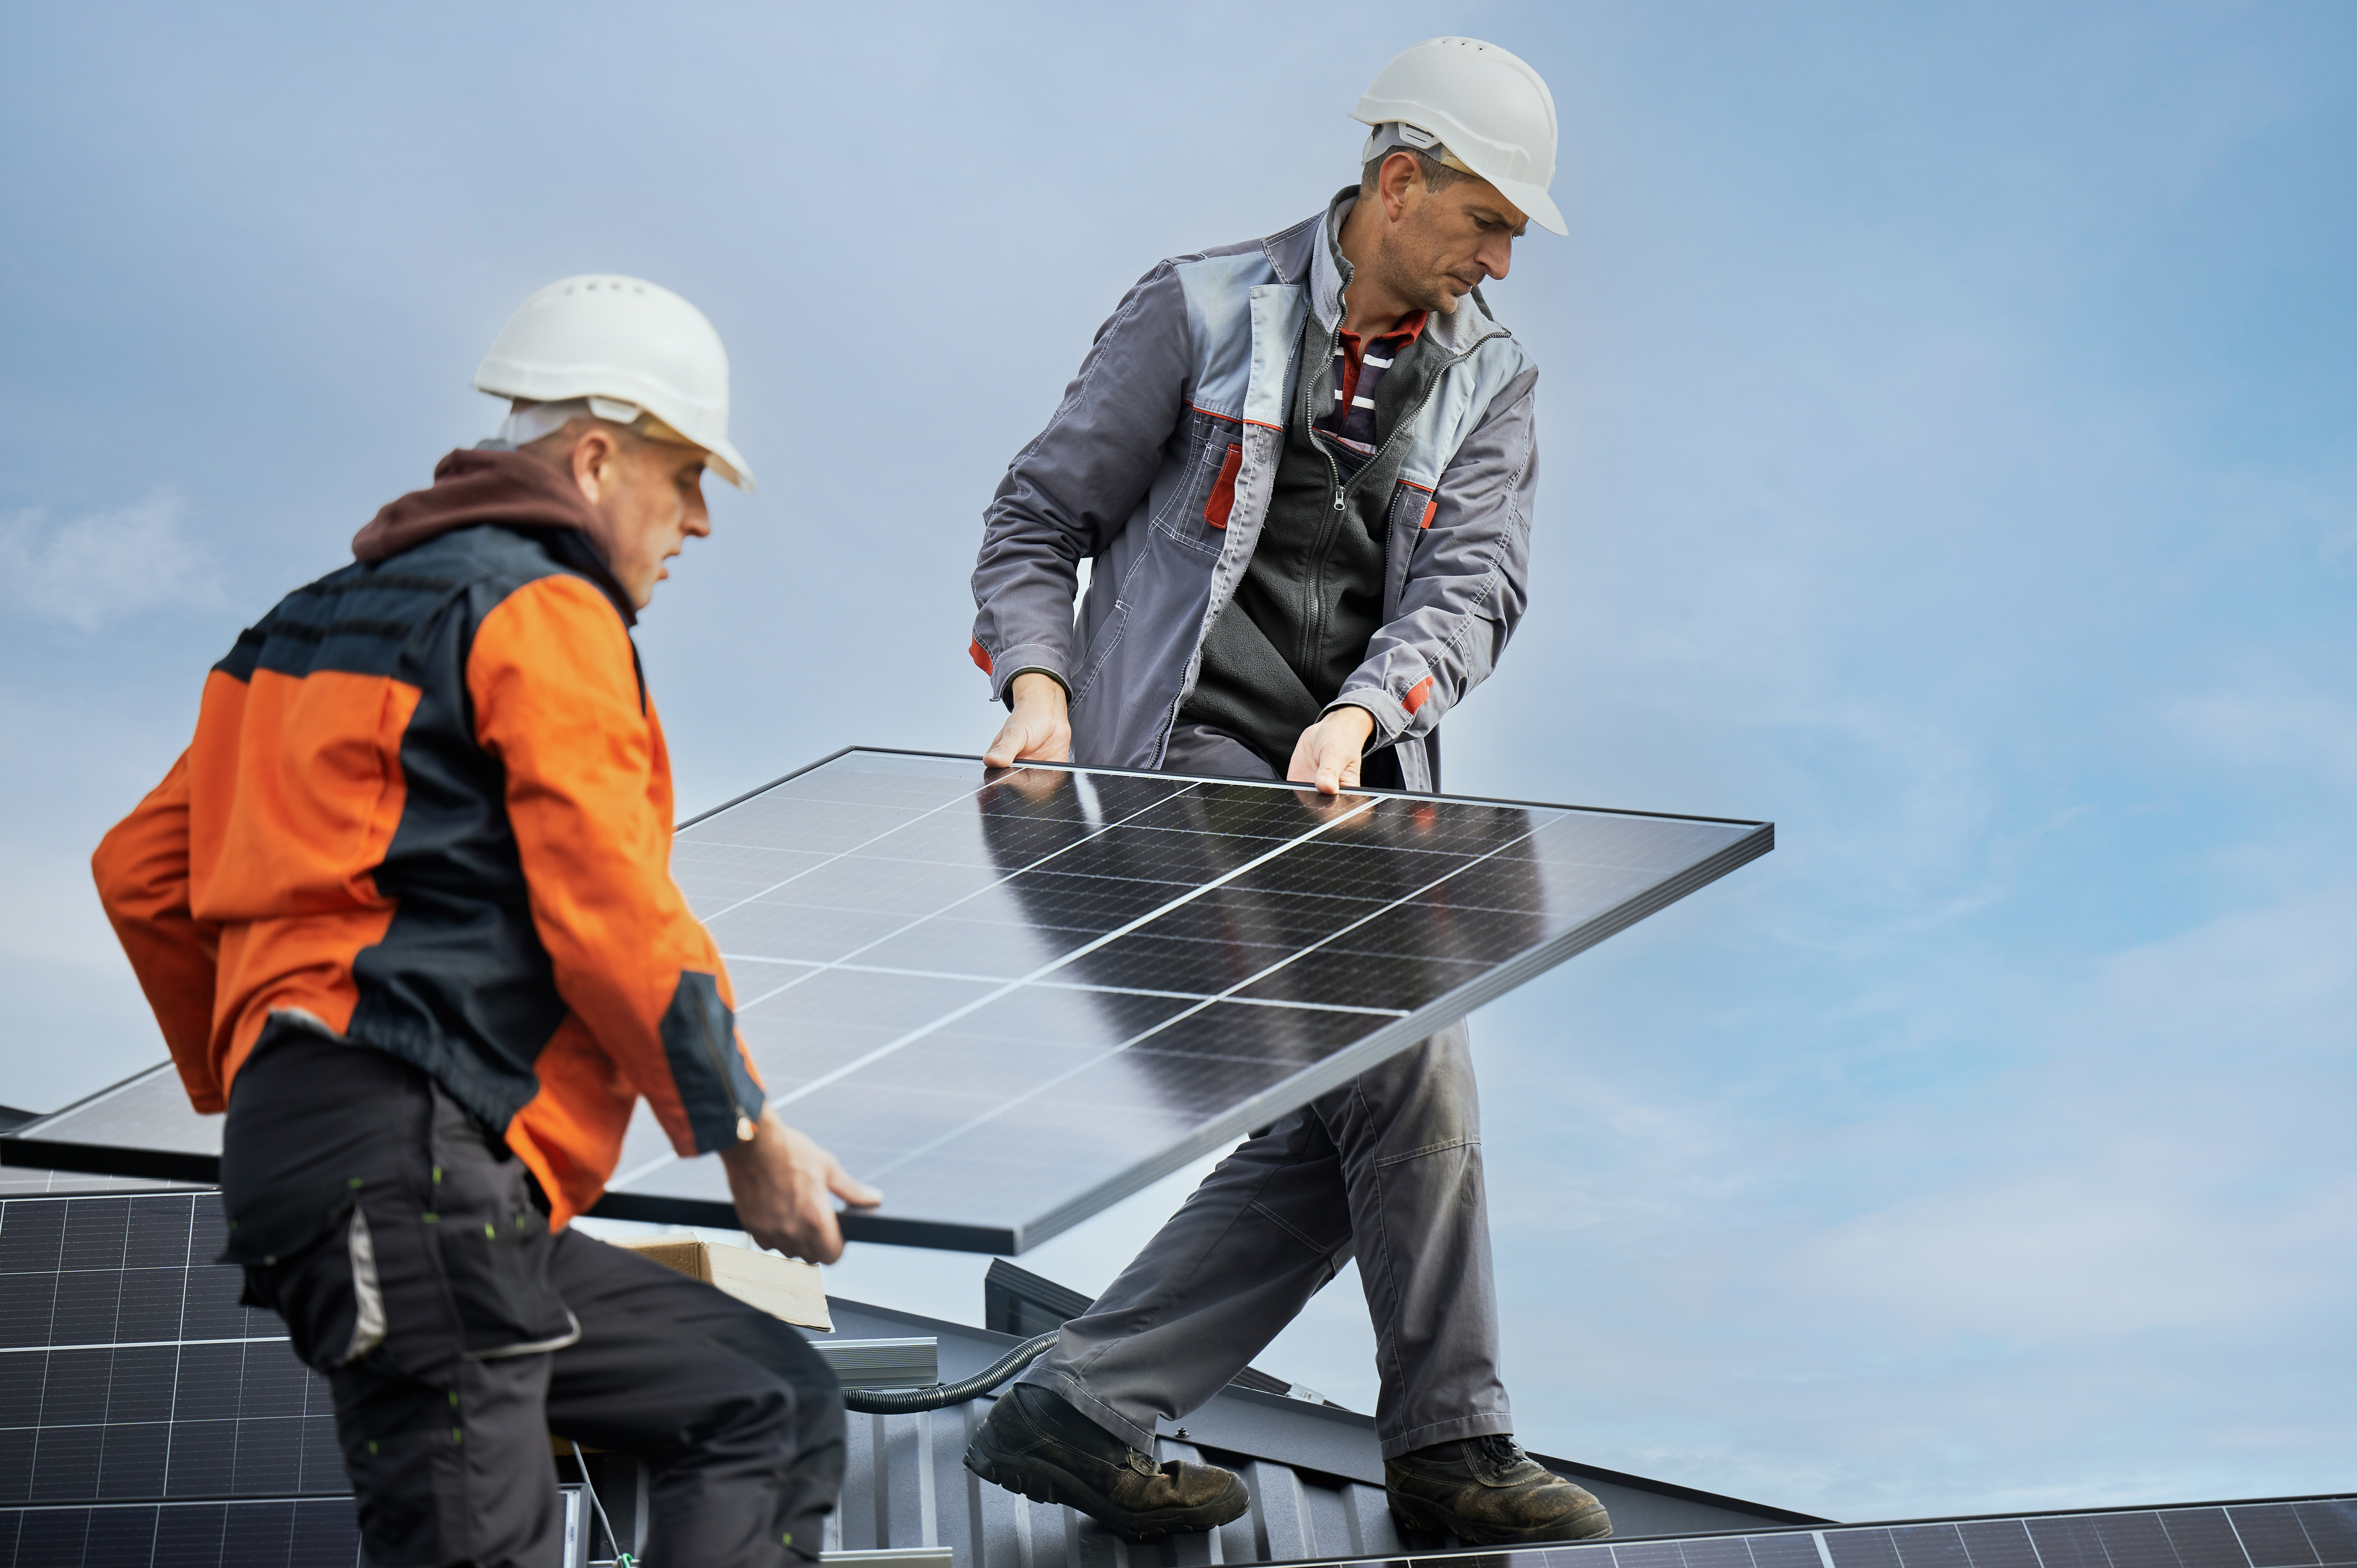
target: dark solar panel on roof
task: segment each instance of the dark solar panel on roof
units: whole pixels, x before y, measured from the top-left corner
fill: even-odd
[[[326,1384],[293,1357],[275,1316],[239,1305],[240,1272],[212,1262],[222,1243],[219,1197],[210,1193],[161,1192],[137,1196],[11,1197],[0,1203],[0,1562],[64,1565],[165,1563],[353,1564],[359,1547]]]
[[[2357,1498],[2328,1498],[2259,1504],[2211,1505],[1882,1525],[1856,1525],[1609,1542],[1605,1544],[1415,1555],[1402,1568],[1929,1568],[1937,1563],[1966,1568],[2336,1568],[2357,1563]]]
[[[1438,1027],[1772,847],[1769,824],[1420,796],[1354,794],[1329,800],[1285,786],[1047,767],[991,773],[970,758],[853,750],[683,825],[673,854],[676,880],[726,955],[744,1034],[775,1106],[889,1196],[885,1209],[846,1219],[853,1237],[1011,1253],[1046,1239],[1208,1150],[1287,1112]],[[201,1178],[218,1150],[218,1123],[192,1116],[169,1069],[161,1069],[0,1140],[9,1162]],[[642,1106],[601,1214],[731,1225],[724,1176],[712,1161],[681,1162]]]

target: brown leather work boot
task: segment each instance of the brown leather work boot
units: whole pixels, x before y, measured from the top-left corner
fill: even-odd
[[[1250,1497],[1237,1475],[1215,1466],[1171,1461],[1159,1466],[1082,1415],[1052,1392],[1035,1384],[1018,1384],[1000,1396],[964,1452],[964,1466],[985,1480],[1039,1502],[1071,1507],[1131,1541],[1152,1541],[1171,1534],[1209,1530],[1243,1515]]]
[[[1436,1444],[1385,1462],[1386,1494],[1391,1511],[1404,1532],[1454,1536],[1467,1544],[1484,1545],[1602,1539],[1613,1530],[1606,1509],[1595,1496],[1532,1461],[1509,1434],[1495,1434]]]

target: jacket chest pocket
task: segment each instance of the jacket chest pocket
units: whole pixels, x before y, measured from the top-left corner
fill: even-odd
[[[1222,551],[1243,457],[1242,431],[1236,422],[1197,410],[1192,413],[1183,434],[1184,466],[1171,474],[1171,483],[1157,497],[1154,514],[1155,532],[1200,556],[1215,562]]]

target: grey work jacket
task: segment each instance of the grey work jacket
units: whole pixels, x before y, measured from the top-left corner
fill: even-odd
[[[1314,311],[1322,335],[1340,317],[1343,282],[1321,230],[1342,220],[1350,203],[1339,199],[1324,213],[1265,239],[1164,261],[1136,283],[1103,327],[1046,429],[1017,455],[988,508],[973,586],[978,610],[970,653],[1001,699],[1016,672],[1041,669],[1070,691],[1074,761],[1094,767],[1156,768],[1200,669],[1202,638],[1243,578],[1268,508],[1306,312]],[[1383,623],[1331,705],[1358,704],[1375,717],[1370,748],[1395,743],[1406,788],[1437,789],[1438,721],[1490,671],[1523,611],[1534,479],[1534,361],[1472,295],[1425,328],[1451,358],[1426,400],[1388,437],[1406,448],[1390,502]],[[1071,609],[1081,559],[1092,559],[1090,588],[1076,622]]]

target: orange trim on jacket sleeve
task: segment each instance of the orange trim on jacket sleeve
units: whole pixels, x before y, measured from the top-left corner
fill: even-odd
[[[986,676],[995,674],[993,659],[975,639],[970,642],[968,652],[972,660]]]
[[[1428,675],[1409,690],[1403,700],[1403,705],[1409,714],[1414,714],[1429,699],[1434,679]]]
[[[715,975],[721,1000],[734,1007],[726,971],[713,940],[691,913],[670,873],[673,803],[667,752],[651,707],[642,711],[629,637],[611,604],[587,581],[559,574],[517,588],[482,618],[466,671],[479,741],[505,768],[507,809],[528,884],[535,928],[551,956],[557,990],[616,1074],[608,1091],[643,1094],[680,1155],[695,1155],[695,1140],[660,1035],[662,1022],[688,971]],[[606,1114],[594,1104],[567,1112],[575,1121]],[[552,1107],[530,1132],[533,1144],[555,1116]]]
[[[185,751],[156,789],[102,839],[91,859],[92,874],[104,908],[163,1032],[177,1069],[197,1112],[209,1114],[225,1110],[225,1087],[217,1075],[210,1053],[219,929],[195,919],[190,911],[188,756]]]

